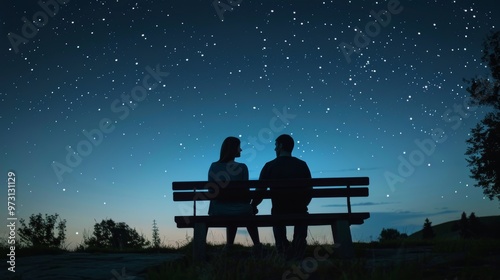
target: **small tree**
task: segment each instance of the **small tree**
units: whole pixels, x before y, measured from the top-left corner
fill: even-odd
[[[460,232],[459,233],[462,238],[470,238],[471,236],[469,225],[469,220],[468,222],[467,216],[465,212],[463,212],[461,216],[461,218],[459,222],[459,228]]]
[[[89,247],[100,248],[125,249],[141,249],[149,245],[151,243],[145,239],[143,235],[139,235],[136,230],[131,228],[124,222],[115,223],[111,218],[107,220],[102,220],[101,223],[96,223],[94,226],[93,236],[84,240],[84,244]]]
[[[161,241],[159,235],[159,230],[158,228],[155,220],[153,220],[152,240],[152,247],[158,249],[160,247],[161,243]]]
[[[20,223],[19,234],[21,243],[27,246],[38,247],[43,247],[60,248],[64,245],[66,225],[66,220],[61,220],[57,223],[59,216],[57,213],[54,215],[49,215],[45,214],[45,218],[43,218],[41,213],[37,214],[38,215],[33,214],[30,216],[28,225],[26,225],[24,219],[20,219]],[[58,233],[55,237],[55,232],[56,228]]]
[[[432,223],[430,222],[428,218],[426,218],[426,219],[423,226],[422,235],[423,239],[431,239],[435,237],[435,234],[432,227]]]

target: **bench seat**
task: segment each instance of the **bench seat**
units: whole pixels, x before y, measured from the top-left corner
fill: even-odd
[[[322,213],[306,214],[274,215],[239,216],[177,216],[174,218],[178,228],[193,228],[196,223],[204,224],[208,227],[225,227],[229,224],[233,226],[242,227],[250,226],[265,227],[271,227],[275,225],[285,225],[289,226],[297,224],[305,224],[313,226],[324,225],[332,225],[338,220],[344,220],[349,221],[349,225],[359,225],[364,223],[364,220],[370,217],[370,212],[361,212],[359,213],[338,213],[324,214]]]

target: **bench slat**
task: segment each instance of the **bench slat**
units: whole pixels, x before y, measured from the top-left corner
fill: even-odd
[[[329,186],[365,186],[369,185],[369,177],[346,177],[342,178],[323,178],[301,179],[279,180],[256,180],[240,181],[218,182],[196,181],[192,181],[172,182],[172,188],[174,191],[187,190],[193,190],[195,189],[200,190],[212,188],[215,186],[222,188],[239,188],[243,187],[258,188],[268,187],[279,188],[293,188],[294,186],[301,187],[305,185],[311,185],[316,187]]]
[[[313,198],[340,197],[369,197],[369,190],[367,187],[348,188],[313,189],[311,192]],[[231,199],[260,198],[268,199],[273,197],[275,195],[279,196],[282,195],[289,195],[293,194],[293,190],[279,190],[257,191],[251,191],[248,193],[242,193],[241,190],[225,189],[223,194],[224,198]],[[173,201],[195,201],[210,200],[214,198],[214,194],[209,193],[208,191],[200,192],[177,192],[173,193]]]
[[[317,225],[333,225],[336,221],[341,220],[349,221],[350,224],[363,224],[365,219],[369,219],[370,215],[369,211],[349,214],[345,213],[321,214],[308,214],[272,215],[240,216],[176,216],[174,218],[178,228],[192,228],[197,223],[201,223],[205,224],[209,227],[226,227],[229,225],[240,227],[252,226],[263,227],[269,227],[281,224],[282,225],[294,225],[298,224]]]

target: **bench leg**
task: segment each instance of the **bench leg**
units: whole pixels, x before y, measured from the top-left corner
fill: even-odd
[[[195,223],[194,227],[193,248],[193,260],[196,261],[205,261],[206,255],[206,240],[207,228],[206,224],[202,223]]]
[[[332,225],[332,229],[334,244],[340,245],[337,250],[342,258],[352,258],[355,256],[354,251],[350,229],[349,221],[345,220],[336,221],[334,225]]]

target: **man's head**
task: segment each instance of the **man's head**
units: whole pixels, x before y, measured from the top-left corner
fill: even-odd
[[[291,155],[294,146],[294,142],[293,138],[289,135],[285,134],[281,134],[275,141],[275,148],[276,154],[277,156],[284,155]]]

